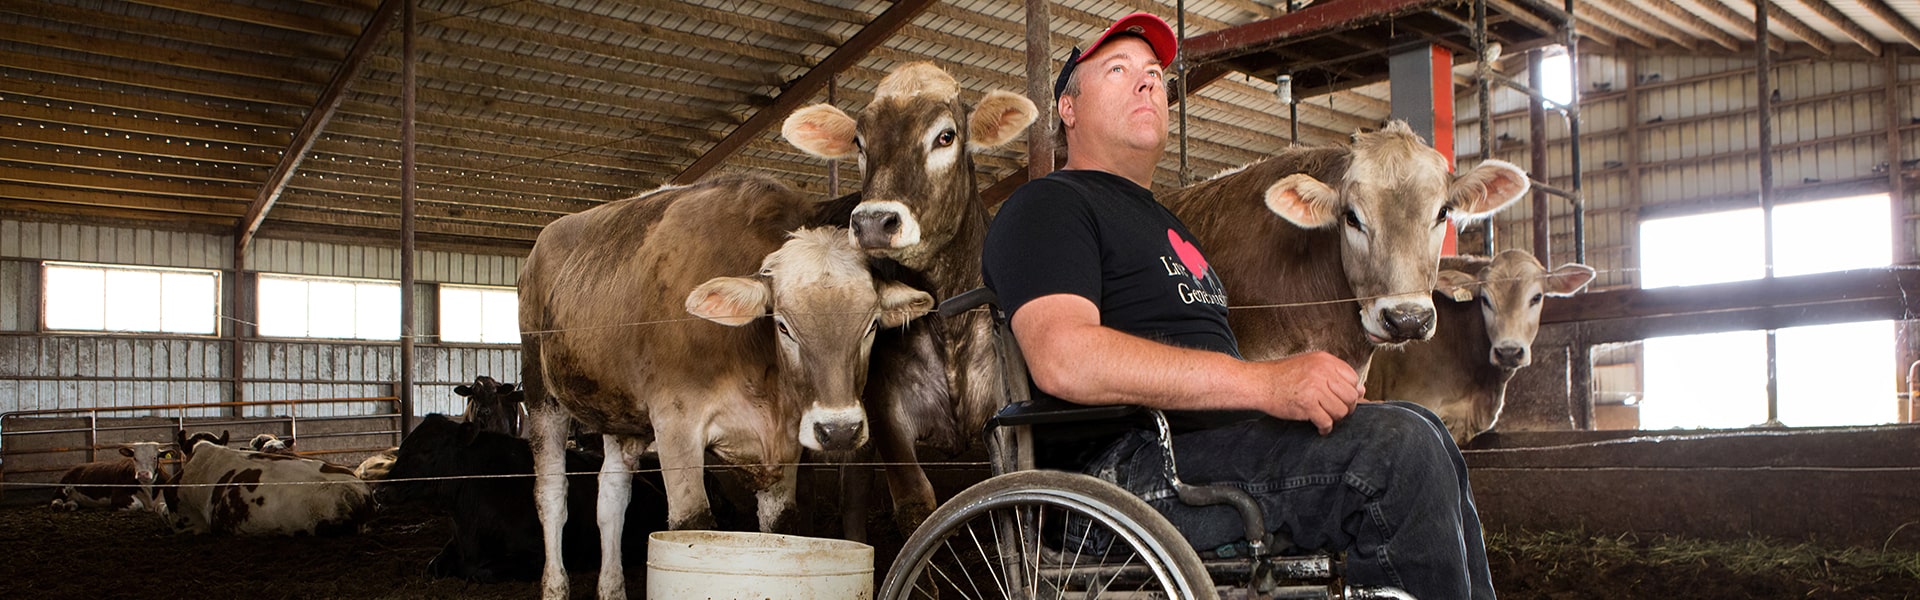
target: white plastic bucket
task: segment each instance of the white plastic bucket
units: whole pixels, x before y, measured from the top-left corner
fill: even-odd
[[[873,575],[873,547],[850,541],[761,533],[685,530],[654,532],[649,537],[647,560],[647,597],[652,600],[866,600],[872,599]]]

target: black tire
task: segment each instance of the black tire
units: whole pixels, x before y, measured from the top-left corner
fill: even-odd
[[[915,598],[1098,598],[1108,593],[1129,598],[1217,599],[1218,595],[1200,559],[1177,530],[1146,503],[1113,484],[1086,475],[1054,471],[1024,471],[997,476],[968,488],[940,507],[906,541],[875,597],[884,600]],[[1070,538],[1069,530],[1081,532],[1078,540]]]

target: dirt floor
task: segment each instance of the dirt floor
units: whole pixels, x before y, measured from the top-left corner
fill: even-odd
[[[532,598],[538,594],[534,583],[478,585],[455,580],[426,578],[424,567],[450,535],[446,522],[418,510],[382,513],[363,535],[335,538],[243,538],[172,535],[150,514],[50,511],[43,505],[24,505],[13,494],[0,509],[0,599],[125,598]],[[1732,543],[1553,533],[1545,534],[1496,534],[1490,537],[1490,561],[1502,598],[1543,599],[1920,599],[1920,553],[1886,553],[1824,549],[1759,541]],[[878,516],[873,521],[878,556],[891,556],[899,539]],[[574,598],[592,597],[593,573],[574,573]],[[630,568],[627,575],[637,598],[644,593],[644,569]]]

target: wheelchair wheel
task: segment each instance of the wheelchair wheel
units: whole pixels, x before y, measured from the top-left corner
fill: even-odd
[[[907,540],[881,586],[878,599],[933,598],[1218,598],[1203,564],[1178,531],[1146,503],[1110,483],[1083,474],[1049,471],[1024,471],[993,477],[964,491],[937,509]]]

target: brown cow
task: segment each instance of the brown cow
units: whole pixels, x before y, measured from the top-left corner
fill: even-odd
[[[1483,257],[1446,257],[1441,259],[1439,283],[1433,296],[1441,328],[1430,341],[1375,351],[1366,384],[1367,398],[1413,401],[1429,408],[1441,417],[1458,445],[1494,427],[1504,403],[1504,389],[1516,370],[1531,363],[1530,347],[1539,329],[1540,312],[1546,296],[1564,297],[1575,293],[1593,280],[1594,269],[1573,262],[1548,271],[1528,252],[1508,249],[1490,260]]]
[[[650,441],[661,460],[672,528],[711,528],[714,523],[701,474],[706,451],[737,467],[757,495],[761,530],[783,530],[791,517],[800,449],[852,450],[869,435],[860,402],[869,350],[877,327],[898,327],[932,306],[932,296],[901,284],[873,279],[866,259],[845,229],[797,229],[812,217],[815,206],[778,181],[733,176],[610,203],[553,221],[540,235],[519,279],[527,431],[535,451],[537,503],[546,552],[541,587],[546,598],[565,598],[568,584],[560,543],[566,520],[564,450],[570,415],[603,435],[605,451],[597,510],[602,542],[599,594],[603,598],[625,597],[620,543],[635,461]],[[712,322],[687,320],[687,312]]]
[[[162,472],[161,461],[177,458],[176,453],[166,444],[154,442],[138,442],[122,445],[117,449],[122,458],[115,460],[89,462],[71,468],[61,478],[62,494],[51,503],[53,508],[72,510],[83,508],[122,510],[150,510],[165,514],[164,502],[155,495],[153,486],[156,482],[167,483],[173,478]]]
[[[1491,159],[1457,177],[1450,175],[1444,157],[1426,145],[1402,122],[1395,121],[1382,131],[1356,134],[1350,146],[1291,148],[1245,168],[1162,196],[1162,200],[1202,242],[1236,309],[1228,316],[1244,357],[1255,360],[1272,359],[1309,350],[1325,350],[1348,362],[1364,377],[1372,347],[1425,339],[1433,333],[1434,309],[1429,295],[1434,286],[1441,243],[1450,217],[1483,217],[1518,199],[1530,187],[1526,173],[1508,163]],[[1359,310],[1342,300],[1358,299]]]
[[[897,68],[877,85],[873,102],[855,118],[828,104],[800,108],[786,120],[782,133],[791,144],[813,155],[830,159],[859,159],[863,180],[861,201],[848,218],[856,237],[871,256],[897,263],[902,272],[892,274],[945,299],[981,286],[980,255],[988,225],[988,212],[978,197],[970,153],[1011,143],[1037,117],[1037,107],[1023,96],[1005,91],[990,92],[971,108],[962,102],[955,78],[931,63],[910,63]],[[954,319],[929,318],[909,327],[906,332],[877,339],[866,403],[878,416],[873,425],[877,450],[885,463],[896,516],[911,531],[935,506],[934,490],[922,470],[914,465],[916,441],[956,452],[975,442],[987,418],[1005,402],[990,316],[979,310]]]

